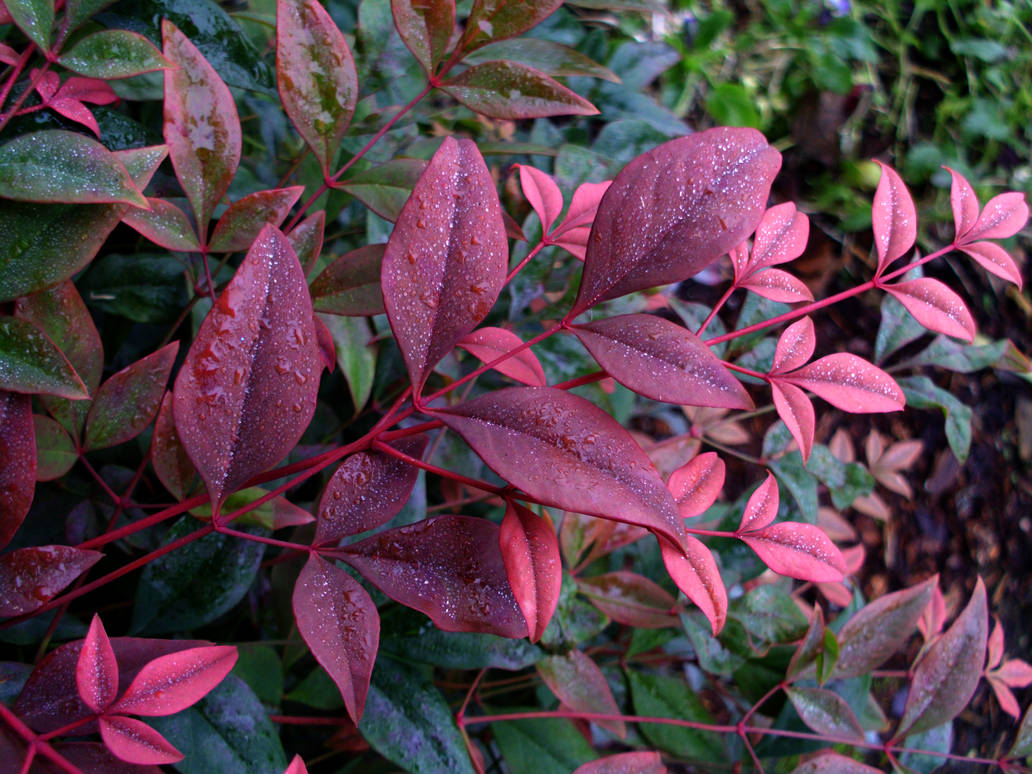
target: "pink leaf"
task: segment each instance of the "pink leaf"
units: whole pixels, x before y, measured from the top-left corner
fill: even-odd
[[[247,250],[251,245],[264,225],[270,224],[278,228],[305,189],[301,186],[255,192],[246,196],[231,204],[216,224],[209,243],[209,250],[216,252],[227,252]]]
[[[806,215],[797,211],[795,204],[788,202],[768,209],[764,214],[756,230],[749,262],[749,269],[753,272],[761,268],[787,262],[799,257],[805,249],[809,232],[809,221]]]
[[[587,243],[590,233],[590,226],[583,226],[563,232],[562,236],[556,237],[553,234],[553,243],[569,252],[581,261],[585,261]]]
[[[675,613],[676,599],[656,583],[641,575],[627,571],[617,571],[589,578],[578,579],[578,589],[594,606],[619,623],[642,628],[662,628],[678,625]]]
[[[917,621],[917,626],[925,641],[928,642],[941,632],[946,616],[945,600],[940,587],[936,584],[929,600]]]
[[[547,234],[562,211],[563,205],[563,199],[562,194],[552,177],[528,165],[518,165],[520,185],[524,195],[541,221],[543,233]]]
[[[76,77],[71,77],[63,83],[56,96],[59,98],[63,97],[70,100],[104,105],[113,103],[118,101],[118,96],[106,81],[94,78]]]
[[[182,760],[184,756],[157,731],[141,721],[123,716],[112,715],[99,718],[101,737],[109,750],[120,759],[134,764],[145,765],[156,765],[172,763]]]
[[[168,392],[164,397],[160,406],[153,431],[150,457],[152,465],[159,479],[168,491],[179,500],[185,499],[196,481],[197,471],[181,443],[175,428],[172,412],[172,393]]]
[[[605,300],[658,285],[679,281],[696,274],[751,234],[762,215],[772,179],[780,167],[781,157],[756,130],[740,128],[714,128],[667,142],[631,161],[617,176],[600,203],[590,237],[580,289],[569,319]]]
[[[499,532],[499,546],[509,583],[517,603],[527,623],[531,643],[540,639],[558,604],[562,577],[562,570],[558,541],[553,525],[547,515],[539,516],[524,506],[509,501]]]
[[[293,595],[293,610],[299,631],[315,657],[337,685],[350,718],[357,724],[361,718],[379,643],[380,623],[376,607],[369,595],[350,574],[315,554],[311,554],[296,583]]]
[[[434,410],[433,414],[465,439],[475,451],[494,471],[542,504],[639,525],[664,535],[679,545],[683,532],[683,521],[672,498],[647,456],[612,416],[580,397],[550,387],[515,387],[496,391],[449,409]]]
[[[321,364],[310,299],[296,255],[280,230],[266,225],[210,313],[205,318],[175,382],[173,409],[178,437],[197,468],[214,503],[218,504],[248,479],[277,463],[295,446],[314,414]]]
[[[804,466],[807,462],[813,446],[816,422],[813,405],[804,391],[795,385],[773,377],[770,382],[773,402],[778,414],[799,446]]]
[[[782,303],[793,303],[801,301],[813,301],[813,296],[806,284],[794,276],[782,270],[770,268],[757,272],[739,285],[765,298]]]
[[[989,685],[996,697],[1001,709],[1016,719],[1020,716],[1020,706],[1015,696],[1006,683],[997,678],[995,675],[986,675]]]
[[[90,129],[96,137],[100,138],[100,127],[92,113],[81,101],[60,96],[56,96],[47,103],[47,107],[51,109],[70,120],[83,125]]]
[[[1032,665],[1020,659],[1008,659],[993,673],[1002,681],[1009,686],[1016,688],[1023,688],[1032,683]]]
[[[199,251],[199,243],[186,214],[176,205],[166,200],[147,197],[150,210],[129,207],[122,216],[122,221],[155,244],[170,250],[188,252]]]
[[[990,670],[999,665],[1002,660],[1004,653],[1004,630],[998,619],[987,641],[987,656],[985,669]]]
[[[946,167],[951,175],[951,204],[955,225],[955,237],[954,242],[958,244],[962,243],[966,234],[973,226],[978,218],[980,208],[976,193],[971,185],[964,177],[954,170]]]
[[[572,774],[667,774],[667,768],[663,765],[661,755],[653,750],[642,752],[630,752],[612,755],[582,764]]]
[[[218,685],[232,669],[239,655],[235,646],[207,646],[187,649],[157,657],[142,668],[117,703],[109,709],[114,713],[127,713],[146,716],[161,716],[174,714],[196,703]]]
[[[17,549],[0,555],[0,618],[15,616],[34,611],[50,600],[103,557],[101,552],[59,545],[46,545]]]
[[[617,715],[621,714],[605,676],[592,659],[581,651],[574,649],[563,655],[550,655],[538,661],[536,667],[543,681],[562,703],[574,711],[601,714]],[[626,737],[627,730],[624,722],[619,720],[605,721],[594,721],[621,739]]]
[[[770,374],[780,374],[800,368],[807,363],[812,356],[816,347],[816,336],[813,322],[809,317],[805,317],[788,326],[779,337],[776,347]]]
[[[645,314],[629,314],[606,318],[573,327],[572,331],[605,371],[630,389],[650,399],[676,404],[725,408],[750,409],[753,405],[748,393],[717,356],[690,331],[664,318]]]
[[[854,413],[876,413],[900,410],[906,405],[903,392],[888,374],[859,357],[846,353],[838,353],[824,357],[790,373],[782,376],[782,378],[812,392],[842,410]]]
[[[917,228],[916,210],[910,194],[902,180],[894,170],[881,162],[877,162],[883,171],[874,197],[872,209],[872,223],[878,257],[878,267],[876,275],[880,276],[890,264],[910,250],[916,240]]]
[[[963,244],[959,249],[974,259],[978,264],[991,273],[1017,285],[1020,291],[1023,285],[1023,281],[1020,269],[1015,261],[1006,250],[994,242],[984,241]]]
[[[304,762],[300,755],[295,755],[286,769],[283,774],[308,774],[308,771]]]
[[[497,192],[480,152],[472,141],[449,138],[445,139],[415,186],[396,223],[383,258],[381,284],[388,318],[406,363],[414,391],[418,394],[431,370],[457,342],[476,327],[490,311],[505,281],[508,258],[508,248]]]
[[[454,515],[447,515],[427,519],[412,525],[385,531],[359,542],[333,551],[333,555],[346,561],[390,597],[429,616],[438,627],[446,631],[486,632],[514,638],[527,637],[527,625],[510,588],[498,544],[499,526],[485,519]]]
[[[993,197],[985,206],[974,225],[963,237],[963,242],[966,243],[977,240],[1006,238],[1014,235],[1025,225],[1029,216],[1029,208],[1023,193],[1008,192]]]
[[[612,181],[606,181],[599,183],[582,183],[574,192],[569,208],[563,221],[551,235],[554,239],[575,229],[590,229],[595,217],[602,198],[610,186]]]
[[[0,460],[4,461],[0,469],[0,547],[4,546],[12,539],[27,515],[33,499],[37,472],[37,449],[32,414],[31,396],[15,393],[0,391]]]
[[[668,479],[667,486],[677,504],[681,517],[688,518],[700,515],[713,504],[723,488],[726,466],[715,452],[706,452],[695,457],[690,461],[673,472]]]
[[[845,571],[845,563],[842,554],[818,526],[794,522],[781,522],[757,531],[747,533],[740,536],[757,554],[768,567],[775,572],[790,577],[813,582],[842,581]]]
[[[13,48],[5,43],[0,43],[0,62],[9,65],[16,65],[20,58],[19,53]],[[9,24],[13,22],[6,13],[6,10],[0,2],[0,24]]]
[[[726,622],[728,602],[727,593],[714,557],[708,548],[697,539],[688,534],[686,538],[686,551],[683,553],[664,540],[659,541],[665,567],[677,586],[703,613],[711,624],[713,635],[717,636]]]
[[[117,696],[118,684],[118,667],[112,647],[99,616],[95,613],[80,652],[76,667],[76,681],[79,695],[87,706],[96,713],[103,713]]]
[[[767,477],[753,492],[748,499],[743,514],[737,534],[749,531],[762,529],[771,523],[776,516],[779,506],[779,493],[776,480],[772,473],[768,470]]]
[[[454,0],[392,0],[391,7],[395,25],[403,41],[423,68],[428,76],[433,76],[438,66],[444,59],[455,24],[456,9]]]
[[[596,115],[599,111],[595,106],[549,76],[523,63],[505,60],[495,60],[477,64],[441,83],[440,88],[471,110],[493,118],[514,120],[567,115]]]
[[[336,346],[332,333],[322,318],[317,313],[314,317],[314,322],[316,337],[320,358],[322,365],[328,372],[332,373],[336,364]]]
[[[937,280],[929,278],[920,278],[898,283],[883,285],[884,289],[904,305],[917,321],[930,330],[958,338],[972,343],[976,330],[975,323],[965,304],[956,293]]]
[[[459,340],[456,345],[485,363],[491,362],[524,344],[521,338],[511,331],[495,327],[483,327],[471,332]],[[518,353],[494,366],[495,370],[523,384],[531,386],[545,386],[547,382],[542,366],[530,348],[524,348]]]

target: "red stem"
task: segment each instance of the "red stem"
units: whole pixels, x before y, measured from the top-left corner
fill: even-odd
[[[19,59],[13,67],[10,76],[0,92],[0,108],[6,101],[15,83],[20,76],[35,49],[35,45],[30,43],[21,55]]]
[[[445,478],[450,479],[474,488],[501,496],[512,494],[505,488],[495,486],[436,466],[413,457],[379,440],[374,440],[373,447],[377,450],[395,457],[417,467]]]
[[[35,733],[18,717],[2,703],[0,703],[0,719],[4,720],[8,726],[26,741],[29,746],[27,757],[31,760],[35,752],[39,752],[56,766],[69,774],[83,774],[82,770],[69,762],[47,742],[39,739]]]
[[[700,338],[709,324],[737,288],[737,283],[732,283],[731,285],[720,298],[711,310],[694,335]]]
[[[512,269],[505,279],[505,284],[508,284],[537,254],[545,245],[553,244],[546,235],[542,239],[517,266]]]
[[[293,550],[308,551],[310,546],[275,539],[248,533],[221,526],[216,526],[214,530],[218,533],[268,545]]]

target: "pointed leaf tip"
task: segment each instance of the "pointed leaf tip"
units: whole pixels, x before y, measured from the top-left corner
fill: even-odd
[[[95,614],[79,654],[76,666],[76,682],[79,694],[85,704],[96,713],[102,713],[113,702],[117,695],[119,670],[114,652],[99,616]]]
[[[499,532],[499,546],[509,583],[517,603],[527,622],[531,642],[539,641],[558,604],[562,578],[562,570],[558,540],[551,521],[547,515],[539,516],[518,503],[509,502]]]
[[[909,192],[899,175],[890,167],[880,162],[876,162],[881,167],[882,173],[874,198],[872,208],[872,224],[878,256],[878,275],[882,274],[890,264],[905,254],[915,243],[917,232],[917,218],[915,205]]]

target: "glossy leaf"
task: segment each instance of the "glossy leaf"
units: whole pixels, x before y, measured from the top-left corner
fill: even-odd
[[[706,452],[695,457],[690,461],[673,472],[668,479],[667,486],[677,504],[681,517],[688,518],[701,515],[715,502],[723,487],[726,468],[725,464],[715,452]]]
[[[572,774],[667,774],[667,769],[663,764],[659,753],[652,751],[622,753],[605,757],[583,764],[576,769]]]
[[[430,518],[412,525],[384,531],[372,537],[337,550],[332,555],[347,562],[390,597],[429,616],[439,628],[449,631],[485,632],[510,637],[527,636],[527,626],[509,586],[498,543],[499,526],[484,519],[453,515]]]
[[[457,342],[456,346],[465,350],[486,364],[525,344],[513,331],[495,327],[482,327],[471,332]],[[515,355],[495,365],[493,369],[527,386],[546,386],[547,379],[541,364],[530,348],[524,348]]]
[[[727,592],[714,557],[708,548],[698,539],[690,535],[686,536],[686,551],[683,552],[669,545],[666,541],[660,540],[660,547],[663,561],[668,573],[678,587],[702,612],[710,623],[713,635],[717,636],[725,624],[728,606]]]
[[[1009,192],[994,197],[986,204],[974,225],[963,236],[963,242],[967,243],[977,240],[1006,238],[1014,235],[1025,225],[1029,216],[1029,209],[1023,193]]]
[[[562,0],[531,0],[527,2],[514,2],[510,0],[475,0],[463,35],[457,49],[464,52],[469,52],[490,42],[515,37],[537,25],[560,7]]]
[[[777,343],[770,373],[784,373],[801,367],[807,363],[812,356],[816,347],[816,337],[814,325],[810,317],[805,317],[788,326],[780,335]]]
[[[297,202],[304,190],[301,185],[287,188],[274,189],[252,193],[231,204],[216,224],[209,243],[209,250],[216,252],[226,252],[247,250],[257,237],[263,226],[267,224],[279,227],[293,205]]]
[[[651,399],[675,404],[724,408],[749,409],[754,405],[747,392],[716,355],[690,331],[661,317],[644,314],[631,314],[605,318],[573,327],[573,332],[607,373],[633,391]]]
[[[772,377],[770,384],[773,402],[777,412],[798,445],[805,465],[809,458],[813,447],[816,423],[816,417],[811,401],[802,389],[793,384]]]
[[[311,269],[321,254],[324,241],[326,216],[325,210],[319,210],[303,220],[288,233],[287,237],[305,270],[306,274],[310,273]]]
[[[792,774],[880,774],[880,770],[862,763],[850,757],[829,750],[818,753],[793,769]]]
[[[955,243],[961,243],[965,234],[972,228],[978,218],[980,207],[976,193],[970,183],[960,174],[954,170],[946,167],[951,176],[951,208],[953,213],[955,228]]]
[[[24,34],[43,51],[48,51],[55,19],[55,5],[54,0],[5,0],[4,4],[9,17]]]
[[[106,715],[99,719],[101,737],[109,750],[121,759],[131,763],[143,765],[157,765],[177,762],[183,759],[183,755],[158,732],[143,722],[132,718],[114,715]]]
[[[172,414],[172,395],[170,391],[163,396],[155,422],[150,455],[151,463],[159,479],[168,491],[179,500],[184,499],[190,492],[197,476],[197,471],[181,443],[177,434]]]
[[[581,651],[576,649],[562,655],[549,655],[537,662],[536,669],[545,683],[562,704],[575,711],[592,713],[617,715],[621,714],[605,676],[592,659]],[[594,721],[621,739],[626,737],[627,730],[624,722],[619,720],[605,721]]]
[[[837,353],[819,359],[782,377],[798,386],[811,391],[838,408],[852,413],[875,413],[901,410],[905,403],[902,391],[893,379],[888,374],[859,357],[848,353]]]
[[[569,115],[596,115],[599,111],[595,106],[569,89],[538,70],[513,61],[499,60],[476,65],[443,82],[440,88],[471,110],[493,118],[514,120]]]
[[[456,8],[454,0],[433,0],[420,2],[411,0],[392,0],[391,7],[395,26],[401,38],[428,76],[433,76],[438,66],[444,59],[455,25]]]
[[[809,232],[809,220],[805,214],[798,212],[794,204],[788,202],[768,209],[764,214],[756,230],[750,255],[749,268],[754,271],[760,268],[784,263],[798,258],[805,250]]]
[[[33,499],[37,474],[37,444],[30,396],[0,391],[0,460],[4,461],[0,469],[0,547],[5,546],[17,532],[29,510]]]
[[[320,163],[324,176],[330,175],[334,156],[351,120],[358,97],[357,75],[353,57],[345,38],[323,6],[315,0],[278,0],[276,36],[277,84],[285,111]]]
[[[50,481],[61,477],[70,470],[79,457],[72,439],[68,432],[61,424],[47,416],[33,415],[31,419],[35,440],[36,462],[35,477],[37,481]],[[19,458],[7,449],[2,449],[3,441],[0,439],[0,456],[8,460],[7,467],[11,473],[20,476],[28,473],[19,463]],[[4,491],[5,470],[0,476],[0,492]],[[21,433],[21,439],[23,443],[31,439],[31,435]],[[8,523],[4,517],[0,515],[0,523]],[[0,543],[3,543],[3,530],[0,530]]]
[[[115,713],[128,713],[145,716],[157,716],[174,714],[194,704],[221,682],[232,669],[237,659],[237,649],[232,646],[210,646],[183,650],[158,657],[144,666],[130,684],[127,690],[108,711]]]
[[[369,169],[352,174],[346,179],[335,184],[334,187],[345,191],[356,198],[381,217],[391,222],[397,220],[415,185],[429,162],[422,159],[396,158]]]
[[[633,707],[637,715],[674,718],[702,723],[714,723],[713,719],[698,695],[690,689],[684,679],[660,674],[653,674],[631,669],[626,669]],[[656,723],[643,723],[640,727],[643,734],[652,744],[681,758],[706,761],[714,767],[726,758],[720,734],[699,729]]]
[[[149,209],[129,208],[122,217],[122,221],[155,244],[170,250],[188,252],[196,252],[200,250],[196,234],[185,213],[176,205],[166,200],[147,197]]]
[[[69,361],[45,333],[31,323],[15,317],[0,317],[0,390],[32,394],[41,393],[80,401],[89,397],[87,389]]]
[[[123,29],[109,29],[95,32],[80,39],[70,48],[64,51],[58,59],[60,64],[72,71],[88,77],[107,80],[129,77],[170,67],[168,60],[142,35]]]
[[[956,293],[937,280],[929,278],[920,278],[897,283],[885,285],[884,289],[899,301],[922,325],[930,330],[958,338],[971,343],[976,332],[975,323],[965,304]]]
[[[677,506],[645,453],[612,417],[583,398],[549,387],[518,387],[499,390],[446,410],[434,410],[435,415],[466,440],[478,455],[501,476],[542,504],[646,527],[679,544],[684,531]]]
[[[279,496],[264,500],[261,504],[255,505],[256,501],[267,497],[269,490],[258,487],[251,487],[237,491],[228,497],[222,508],[228,514],[244,511],[233,517],[234,525],[248,524],[274,530],[312,523],[316,520],[308,511],[291,503],[284,498]],[[211,520],[211,505],[206,503],[190,510],[191,514],[203,520]]]
[[[491,727],[491,732],[503,759],[512,771],[531,772],[538,774],[567,774],[597,755],[584,735],[588,730],[583,724],[578,728],[573,721],[563,718],[526,718],[494,723]]]
[[[561,191],[551,176],[528,165],[518,165],[520,187],[526,199],[541,221],[543,233],[548,233],[563,210],[563,199]]]
[[[175,172],[193,210],[201,240],[205,238],[210,218],[235,175],[241,156],[242,137],[240,123],[233,97],[226,85],[197,48],[174,24],[166,19],[162,23],[163,53],[176,67],[164,71],[164,135]]]
[[[779,506],[779,493],[776,479],[772,473],[768,470],[766,479],[752,493],[747,501],[737,533],[741,533],[766,527],[773,521],[777,514]]]
[[[654,582],[643,576],[629,571],[618,571],[578,580],[578,588],[597,608],[617,622],[641,628],[663,628],[677,625],[677,620],[673,613],[676,603],[675,598]]]
[[[99,615],[95,613],[88,632],[83,641],[76,667],[76,680],[79,696],[89,708],[98,713],[105,711],[117,696],[118,686],[118,666],[113,649],[105,631]]]
[[[162,769],[156,766],[141,766],[124,761],[116,756],[101,742],[60,742],[55,745],[55,749],[71,764],[78,767],[85,772],[90,771],[102,772],[106,774],[162,774]],[[51,769],[47,769],[45,774],[50,774]]]
[[[32,612],[53,598],[77,578],[102,558],[101,552],[59,545],[45,545],[17,549],[0,555],[0,617],[9,617]]]
[[[806,300],[813,301],[813,295],[805,283],[787,272],[778,269],[768,268],[758,272],[741,283],[741,287],[745,288],[765,298],[781,303],[792,303]]]
[[[357,724],[361,719],[379,642],[380,623],[375,604],[360,584],[345,571],[312,553],[308,559],[295,586],[292,605],[298,629],[316,659],[328,673],[339,689],[349,716]]]
[[[798,713],[808,727],[817,733],[825,736],[851,740],[863,743],[865,739],[864,732],[852,710],[844,699],[828,690],[802,686],[786,688],[787,695]]]
[[[985,241],[978,241],[963,245],[959,249],[975,260],[978,264],[991,273],[1017,285],[1020,291],[1023,285],[1023,281],[1020,269],[1016,262],[1006,250],[993,242]]]
[[[406,365],[414,390],[418,394],[434,366],[453,348],[456,342],[476,327],[492,308],[504,283],[509,255],[497,192],[479,151],[472,141],[446,138],[419,179],[395,226],[383,257],[381,284],[388,318]]]
[[[809,625],[806,633],[800,642],[792,656],[786,674],[786,681],[798,675],[821,655],[827,629],[826,629],[823,611],[820,604],[815,604],[809,616]]]
[[[610,70],[571,47],[540,38],[523,37],[519,39],[507,39],[488,44],[463,58],[464,63],[472,65],[499,60],[507,60],[528,65],[550,76],[582,76],[599,78],[620,84],[620,78]]]
[[[916,668],[897,736],[910,735],[936,727],[953,719],[969,702],[979,682],[985,657],[988,632],[988,617],[986,591],[982,580],[979,576],[971,598],[965,608],[946,632],[933,642]]]
[[[783,522],[741,535],[741,539],[754,550],[764,563],[776,573],[803,580],[815,582],[841,581],[845,573],[845,561],[840,551],[820,528],[812,524],[792,522]]]
[[[181,368],[174,388],[173,411],[179,438],[199,472],[213,501],[217,504],[249,478],[279,462],[297,443],[314,413],[321,366],[310,300],[298,260],[283,234],[273,227],[266,225],[210,313],[205,318]]]
[[[536,642],[540,639],[558,604],[562,580],[562,569],[558,541],[553,525],[547,515],[538,515],[522,505],[509,501],[499,532],[499,547],[509,583],[517,604],[527,623],[530,642]]]
[[[889,265],[909,251],[915,242],[917,233],[917,217],[914,203],[908,190],[899,175],[891,168],[881,162],[877,162],[881,168],[881,177],[872,203],[872,224],[878,258],[878,266],[877,275],[881,275]]]
[[[589,239],[582,281],[570,319],[600,302],[649,287],[679,281],[697,273],[746,238],[760,221],[774,175],[780,167],[780,156],[755,129],[715,128],[667,142],[629,162],[602,197]]]
[[[383,296],[380,286],[381,269],[385,246],[381,244],[360,247],[337,258],[312,281],[310,288],[313,306],[316,311],[335,314],[362,316],[380,314],[385,311]]]

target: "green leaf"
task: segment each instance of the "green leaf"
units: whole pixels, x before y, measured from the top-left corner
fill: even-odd
[[[272,530],[314,522],[314,517],[302,508],[291,503],[282,496],[276,496],[232,519],[235,525],[252,525]],[[269,490],[259,487],[251,487],[235,492],[227,497],[220,510],[223,515],[232,513],[250,506],[259,499],[268,496]],[[211,506],[210,501],[189,510],[191,514],[203,520],[211,520]]]
[[[344,704],[340,690],[326,671],[321,666],[317,666],[288,693],[283,697],[287,700],[300,703],[312,708],[329,711],[344,709]]]
[[[210,623],[228,611],[244,597],[256,576],[264,551],[264,544],[213,532],[147,564],[141,576],[135,600],[131,630],[136,633],[157,634],[191,629]],[[168,544],[196,530],[200,525],[194,518],[187,516],[177,521],[166,533],[164,543]]]
[[[113,4],[116,0],[66,0],[65,6],[68,25],[68,30],[73,31],[95,15],[97,12],[106,7]]]
[[[607,68],[574,49],[551,41],[535,38],[521,38],[504,40],[489,44],[464,58],[465,63],[473,65],[495,60],[509,60],[533,67],[549,76],[582,76],[598,78],[619,83],[621,78]]]
[[[373,168],[360,172],[337,184],[336,187],[348,192],[383,218],[391,222],[396,221],[415,184],[427,166],[427,162],[421,159],[408,159],[403,158],[392,160]]]
[[[472,110],[493,118],[508,119],[520,119],[567,115],[596,115],[599,111],[593,105],[540,71],[519,63],[501,60],[476,65],[441,83],[441,89]]]
[[[89,398],[89,392],[67,358],[42,331],[27,321],[12,317],[0,317],[0,389],[21,393],[54,395],[75,400]]]
[[[763,118],[756,106],[756,97],[741,84],[727,82],[719,84],[710,91],[706,98],[705,105],[707,111],[714,119],[718,125],[739,126],[748,126],[761,129],[764,123]]]
[[[902,377],[896,381],[904,391],[908,405],[914,408],[936,408],[941,410],[945,417],[945,431],[948,443],[954,454],[960,462],[965,462],[970,451],[972,410],[948,391],[938,387],[928,378],[923,376]]]
[[[373,343],[373,333],[366,319],[359,317],[347,317],[336,315],[321,315],[334,340],[337,363],[347,383],[356,414],[364,407],[370,396],[375,375],[378,351],[377,345]]]
[[[849,506],[858,497],[868,495],[874,490],[875,480],[865,467],[857,463],[845,463],[833,456],[826,445],[814,444],[807,466],[807,470],[821,480],[829,489],[835,508],[842,510]]]
[[[712,627],[702,614],[697,612],[689,613],[681,612],[680,617],[684,629],[696,653],[700,665],[706,672],[729,677],[745,663],[745,657],[726,646],[723,641],[741,634],[743,640],[747,636],[744,629],[738,621],[727,621],[718,638],[712,635]]]
[[[907,735],[905,745],[909,749],[900,756],[900,762],[911,771],[921,774],[930,774],[942,768],[945,760],[945,754],[950,753],[953,747],[953,722],[948,722],[934,728],[915,734]],[[944,755],[933,755],[914,752],[916,750],[944,753]]]
[[[529,719],[492,723],[492,731],[511,774],[568,774],[582,764],[597,757],[596,753],[571,722],[563,718],[547,719]]]
[[[711,723],[715,722],[699,698],[684,680],[668,676],[646,673],[628,669],[626,673],[629,682],[634,710],[637,715],[672,718],[702,723]],[[640,723],[641,731],[653,744],[675,755],[713,763],[725,760],[726,755],[721,734],[682,726],[654,723]]]
[[[780,484],[784,485],[798,506],[803,521],[812,524],[816,523],[818,507],[818,486],[816,477],[808,471],[802,460],[801,454],[797,451],[793,451],[776,460],[771,461],[768,466],[774,474]]]
[[[756,588],[731,602],[728,615],[741,623],[752,636],[768,643],[784,643],[799,639],[804,635],[808,627],[808,621],[789,594],[777,586],[768,584]]]
[[[1013,758],[1032,756],[1032,706],[1030,706],[1023,717],[1014,742],[1007,756]]]
[[[91,307],[138,322],[147,323],[160,323],[174,320],[189,300],[190,290],[183,263],[172,255],[140,253],[132,255],[109,254],[94,263],[81,284],[82,291]]]
[[[997,40],[968,37],[964,38],[954,38],[949,41],[950,47],[954,54],[978,59],[984,62],[994,62],[1006,59],[1010,56],[1009,49]]]
[[[541,644],[550,650],[565,650],[587,640],[601,632],[609,624],[609,618],[577,594],[575,581],[568,573],[564,573],[558,606],[541,639]]]
[[[42,50],[48,51],[50,47],[51,34],[55,19],[55,7],[54,0],[5,0],[5,5],[10,16],[21,31]]]
[[[379,657],[376,663],[359,730],[372,748],[405,770],[417,774],[473,774],[473,769],[450,707],[434,684],[417,669],[387,657]]]
[[[938,336],[931,344],[908,362],[914,365],[932,365],[960,373],[970,373],[994,366],[1007,350],[1008,341],[1002,340],[981,344],[966,344],[958,340],[945,336]]]
[[[897,299],[887,293],[883,298],[880,307],[881,317],[875,343],[875,362],[879,364],[900,348],[924,335],[927,331],[905,308]]]
[[[278,706],[282,697],[284,678],[282,660],[272,647],[264,645],[238,647],[238,659],[232,673],[245,681],[263,703],[272,706]]]
[[[264,707],[247,683],[231,673],[197,704],[174,715],[148,718],[148,722],[186,756],[173,767],[183,774],[282,774],[288,762],[276,729],[268,718]]]
[[[58,61],[61,65],[81,75],[101,79],[119,79],[167,68],[171,65],[154,45],[141,35],[125,30],[102,30],[80,39],[73,47],[62,54]]]
[[[49,417],[41,415],[33,415],[33,421],[36,444],[37,459],[36,480],[41,481],[50,481],[63,476],[77,461],[78,455],[71,437],[62,425]]]

